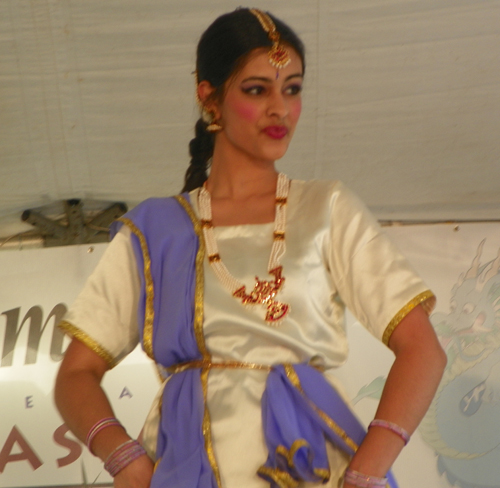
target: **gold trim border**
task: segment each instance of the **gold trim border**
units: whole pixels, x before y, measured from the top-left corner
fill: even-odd
[[[294,464],[293,459],[298,449],[310,445],[305,439],[297,439],[292,445],[289,452],[284,445],[279,445],[276,449],[276,453],[281,455],[286,459],[288,464],[291,469],[296,469]],[[322,479],[323,484],[331,478],[331,474],[329,469],[314,468],[313,470],[315,475]]]
[[[122,217],[123,218],[116,219],[129,227],[139,240],[140,245],[143,256],[144,266],[143,272],[144,274],[146,290],[146,301],[143,334],[143,346],[146,353],[151,359],[155,360],[153,349],[153,334],[154,312],[154,285],[151,272],[151,260],[146,240],[143,234],[130,219]]]
[[[195,214],[189,202],[182,195],[178,195],[174,197],[184,209],[190,218],[199,241],[199,245],[195,263],[196,274],[195,289],[195,302],[194,325],[195,335],[198,347],[203,356],[204,361],[211,362],[211,356],[206,346],[203,330],[204,310],[203,311],[204,299],[204,270],[203,265],[205,254],[205,242],[203,236],[201,223]],[[207,403],[208,383],[209,368],[204,367],[200,375],[202,386],[204,402],[204,411],[202,427],[207,455],[219,488],[222,488],[219,468],[216,460],[211,433],[211,424],[210,415]]]
[[[204,312],[203,308],[204,300],[204,272],[203,263],[205,255],[205,242],[203,237],[202,226],[199,220],[195,214],[189,202],[182,196],[182,195],[178,195],[174,197],[187,213],[192,223],[199,242],[199,246],[195,262],[196,275],[195,290],[195,306],[194,321],[195,335],[198,347],[203,356],[204,360],[210,361],[211,356],[206,347],[203,331],[203,326]]]
[[[296,439],[293,443],[290,449],[291,450],[287,450],[285,446],[280,444],[276,447],[276,453],[279,454],[285,458],[289,467],[294,468],[294,463],[293,459],[296,453],[300,448],[309,446],[309,443],[304,439]]]
[[[118,362],[108,350],[103,347],[95,340],[91,337],[85,332],[76,326],[67,321],[63,320],[58,325],[59,328],[67,334],[73,337],[81,342],[103,359],[108,365],[110,369],[114,368],[118,363]]]
[[[265,476],[273,480],[273,482],[281,488],[298,488],[299,482],[292,477],[288,472],[281,470],[277,468],[275,469],[265,466],[261,466],[258,470],[258,474]]]
[[[431,290],[426,290],[415,297],[411,300],[402,308],[398,312],[389,323],[384,332],[382,339],[383,343],[387,346],[389,346],[389,341],[392,334],[401,321],[407,316],[409,312],[418,305],[421,304],[428,315],[431,313],[434,308],[437,299]]]

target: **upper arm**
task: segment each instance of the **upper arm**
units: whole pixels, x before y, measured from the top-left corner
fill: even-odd
[[[413,351],[417,351],[424,356],[429,353],[436,351],[444,357],[444,352],[443,352],[437,336],[427,314],[422,305],[417,305],[405,316],[391,334],[388,345],[397,357],[401,352]]]
[[[130,231],[124,226],[108,246],[104,254],[78,296],[59,325],[67,333],[74,338],[85,344],[87,348],[97,353],[108,362],[108,366],[114,366],[130,352],[134,349],[139,340],[138,321],[138,305],[140,293],[140,280],[131,242]]]
[[[94,376],[100,381],[109,368],[108,363],[99,355],[78,339],[73,338],[67,349],[60,367],[58,375],[58,380],[68,375],[77,374],[84,372],[92,374]]]

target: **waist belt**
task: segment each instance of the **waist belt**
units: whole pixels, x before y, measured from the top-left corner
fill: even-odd
[[[273,366],[260,364],[235,361],[228,361],[216,362],[205,360],[195,360],[177,364],[167,368],[161,367],[162,370],[169,374],[174,374],[179,373],[188,369],[212,369],[216,368],[221,369],[247,369],[269,371],[273,368]]]

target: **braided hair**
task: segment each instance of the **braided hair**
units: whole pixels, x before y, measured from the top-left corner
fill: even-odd
[[[245,63],[249,55],[254,49],[272,46],[272,42],[256,17],[246,8],[240,8],[232,12],[222,15],[215,20],[202,35],[198,43],[197,52],[196,72],[197,82],[208,81],[214,89],[213,98],[220,101],[224,94],[224,85]],[[185,182],[182,192],[190,191],[202,185],[206,180],[209,161],[213,154],[215,142],[215,134],[207,131],[208,124],[201,116],[195,126],[195,137],[189,142],[190,164],[185,175]],[[281,42],[290,45],[301,58],[303,68],[305,72],[305,49],[302,42],[292,29],[280,20],[269,14],[273,21],[280,35]]]

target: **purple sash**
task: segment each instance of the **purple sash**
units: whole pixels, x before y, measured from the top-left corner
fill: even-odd
[[[209,358],[200,329],[197,334],[193,324],[201,321],[200,294],[196,279],[202,278],[203,268],[200,252],[199,224],[187,205],[174,198],[148,199],[127,214],[111,230],[116,233],[121,223],[126,223],[133,231],[133,246],[141,279],[141,291],[138,314],[141,342],[147,354],[158,364],[166,368],[187,362]],[[319,482],[328,480],[329,471],[325,439],[349,454],[353,454],[365,435],[364,429],[337,393],[317,370],[307,364],[274,366],[269,374],[262,400],[263,425],[269,456],[264,466],[259,469],[259,475],[270,482],[272,488],[291,486],[298,480]],[[157,462],[150,488],[220,488],[217,466],[213,458],[209,457],[210,439],[203,435],[203,425],[208,416],[203,390],[206,373],[198,367],[173,374],[166,384],[161,401],[161,416],[157,445]],[[390,476],[390,487],[397,488],[395,481]],[[184,202],[189,202],[188,194],[184,194]]]
[[[262,401],[264,431],[269,454],[266,463],[259,471],[260,476],[270,481],[272,488],[282,487],[278,482],[290,476],[293,480],[301,480],[315,482],[326,482],[329,478],[329,467],[325,439],[349,455],[353,455],[366,434],[364,428],[337,392],[318,370],[308,364],[276,365],[269,375]],[[397,484],[392,474],[388,472],[389,487],[397,488]]]

